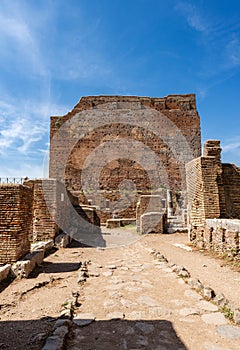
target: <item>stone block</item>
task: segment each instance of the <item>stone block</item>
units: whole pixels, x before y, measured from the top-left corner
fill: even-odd
[[[9,274],[11,270],[11,265],[9,264],[7,264],[1,267],[0,268],[0,282],[8,277]]]
[[[54,247],[54,242],[53,240],[49,240],[47,241],[43,241],[32,244],[31,249],[32,252],[38,250],[44,250],[44,254],[45,253],[50,250]]]
[[[143,234],[154,233],[158,233],[162,234],[163,232],[163,216],[161,213],[157,212],[149,212],[151,213],[146,213],[140,216],[140,233]]]
[[[28,254],[21,260],[12,265],[12,271],[15,276],[19,278],[27,278],[36,266],[40,266],[42,264],[44,257],[44,250],[39,250]]]
[[[234,310],[234,314],[233,318],[235,323],[239,325],[240,325],[240,306],[239,308],[235,307]]]

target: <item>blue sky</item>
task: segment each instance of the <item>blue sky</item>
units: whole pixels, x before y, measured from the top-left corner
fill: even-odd
[[[237,163],[240,167],[240,120],[239,116],[240,92],[240,2],[236,0],[201,0],[195,1],[163,0],[0,0],[0,177],[43,177],[43,161],[48,148],[49,138],[49,115],[62,115],[72,109],[82,96],[88,95],[111,94],[132,95],[160,97],[170,94],[196,93],[198,110],[201,118],[202,141],[209,139],[221,139],[223,151],[223,161]]]

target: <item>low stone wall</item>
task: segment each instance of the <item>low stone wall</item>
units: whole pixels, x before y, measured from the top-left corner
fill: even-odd
[[[240,220],[220,219],[206,219],[206,226],[192,226],[190,233],[190,241],[197,246],[201,248],[207,249],[211,249],[217,252],[225,252],[232,256],[240,255]]]
[[[136,219],[134,218],[125,218],[121,219],[117,218],[118,219],[111,219],[107,220],[106,227],[112,229],[110,228],[115,228],[122,227],[128,225],[136,225]]]
[[[22,185],[16,184],[2,184],[0,187],[0,264],[12,263],[15,262],[30,251],[30,243],[28,238],[32,233],[32,211],[33,193],[32,189]]]

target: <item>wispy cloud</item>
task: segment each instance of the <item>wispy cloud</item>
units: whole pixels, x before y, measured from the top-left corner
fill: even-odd
[[[198,45],[201,46],[202,58],[199,64],[198,75],[202,83],[203,88],[199,86],[200,95],[203,99],[207,94],[209,89],[211,89],[217,85],[221,84],[236,74],[236,70],[240,67],[240,31],[239,16],[226,17],[220,12],[211,12],[203,8],[201,2],[196,3],[186,0],[181,0],[176,3],[175,9],[185,20],[190,27],[195,30],[198,35]]]
[[[36,75],[47,75],[47,70],[44,61],[44,59],[41,54],[39,39],[29,21],[32,18],[31,13],[28,9],[21,6],[19,2],[14,1],[10,2],[3,1],[0,5],[0,53],[3,58],[10,58],[11,62],[16,62],[16,67],[20,63],[27,71],[31,71]],[[25,11],[21,8],[23,7]]]
[[[233,138],[222,141],[222,151],[224,159],[229,162],[234,162],[238,165],[240,165],[240,135]]]
[[[240,138],[239,136],[239,140],[234,141],[230,141],[230,143],[226,143],[222,145],[223,152],[227,153],[228,152],[236,152],[240,154]]]
[[[2,155],[7,154],[10,150],[14,150],[17,152],[26,154],[32,151],[32,145],[43,139],[49,132],[49,116],[53,114],[56,115],[61,115],[67,112],[69,108],[65,106],[47,103],[46,104],[35,101],[18,101],[13,104],[8,103],[4,101],[0,101],[0,113],[1,117],[0,124],[0,152]]]
[[[226,48],[226,52],[228,59],[228,65],[232,68],[239,66],[240,66],[240,35],[238,36],[235,34],[233,34],[231,39],[227,45]]]
[[[192,3],[186,2],[181,2],[181,1],[176,4],[175,8],[181,13],[185,16],[186,19],[190,27],[191,27],[197,31],[205,33],[208,33],[210,29],[210,24],[205,17],[201,16],[199,9],[194,5]]]

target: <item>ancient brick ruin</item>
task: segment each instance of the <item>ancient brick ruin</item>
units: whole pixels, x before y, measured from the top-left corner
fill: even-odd
[[[49,179],[26,180],[23,185],[12,184],[0,184],[0,264],[11,263],[19,259],[30,251],[30,242],[54,240],[60,232],[83,242],[85,237],[88,241],[90,234],[97,242],[100,231],[99,224],[107,222],[108,227],[118,227],[122,225],[136,222],[137,230],[142,233],[170,233],[185,229],[188,220],[190,240],[200,247],[239,254],[240,226],[240,168],[232,164],[222,164],[220,141],[210,140],[205,144],[203,156],[201,158],[201,144],[200,121],[196,106],[195,95],[170,95],[162,98],[156,98],[129,96],[97,96],[83,97],[70,113],[61,117],[51,117]]]
[[[64,184],[55,179],[39,179],[35,180],[26,180],[23,185],[17,184],[0,184],[0,264],[11,263],[15,262],[30,252],[30,243],[41,241],[53,241],[58,234],[64,231],[73,237],[79,227],[79,219],[82,218],[82,231],[86,222],[85,229],[91,230],[91,226],[99,228],[100,222],[93,208],[86,206],[84,208],[80,206],[77,199],[67,192]],[[94,224],[88,227],[88,223]]]
[[[233,164],[225,164],[221,162],[221,154],[220,141],[210,140],[205,143],[203,156],[193,160],[186,165],[187,188],[189,208],[190,240],[199,246],[207,249],[211,248],[217,251],[226,251],[235,254],[239,254],[240,228],[240,168]]]
[[[33,213],[32,209],[33,199],[33,194],[30,188],[22,185],[12,184],[0,185],[0,264],[11,263],[16,261],[21,258],[24,254],[28,253],[30,249],[29,235],[32,235],[32,223]]]
[[[166,190],[171,189],[173,193],[173,203],[175,210],[177,206],[177,197],[183,194],[186,188],[185,181],[185,164],[192,159],[201,155],[200,119],[196,109],[195,95],[171,95],[163,98],[157,98],[126,96],[97,96],[83,97],[73,110],[63,117],[51,117],[50,172],[50,177],[64,180],[69,191],[79,198],[80,203],[91,204],[99,209],[98,213],[103,223],[115,213],[122,218],[130,218],[135,217],[136,205],[141,195],[148,194],[159,194],[166,197]],[[125,187],[121,198],[121,185],[125,182]],[[99,178],[94,178],[92,173],[99,173]],[[91,161],[86,165],[89,156]],[[131,140],[128,147],[124,146]],[[135,189],[137,195],[132,195]],[[96,156],[91,158],[95,151]],[[151,158],[153,153],[155,158]]]

